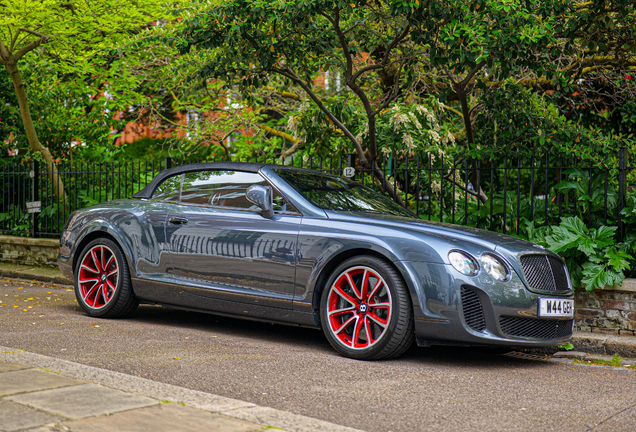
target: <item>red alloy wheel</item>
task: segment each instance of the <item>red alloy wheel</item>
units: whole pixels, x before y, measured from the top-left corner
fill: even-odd
[[[375,345],[385,333],[390,321],[392,304],[391,293],[384,279],[372,268],[365,266],[354,266],[341,273],[330,288],[327,300],[328,327],[335,339],[347,348],[356,350],[367,349]]]
[[[117,260],[115,254],[109,247],[102,245],[95,245],[85,254],[80,266],[78,277],[79,292],[82,300],[87,307],[94,309],[101,309],[108,305],[113,298],[118,286],[119,270]]]

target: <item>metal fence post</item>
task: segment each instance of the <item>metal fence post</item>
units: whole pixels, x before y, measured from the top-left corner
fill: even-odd
[[[347,167],[351,167],[355,168],[356,154],[348,154],[347,157]],[[352,178],[354,181],[356,177],[357,172]],[[340,175],[342,175],[342,171],[341,169]],[[362,167],[362,170],[364,170],[364,167]]]
[[[624,207],[626,186],[626,148],[620,148],[619,153],[619,177],[618,200],[618,213],[617,218],[618,232],[619,242],[622,242],[624,238],[624,228],[625,230],[623,219],[621,213]]]
[[[168,157],[166,159],[165,157],[164,168],[165,169],[173,168],[172,167],[172,159]]]
[[[39,166],[38,162],[34,160],[31,167],[31,187],[32,185],[31,201],[34,202],[39,200]],[[32,218],[32,238],[36,238],[39,230],[39,212],[35,212],[31,214]]]

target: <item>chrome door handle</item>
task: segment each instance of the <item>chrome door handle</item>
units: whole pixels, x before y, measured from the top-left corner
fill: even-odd
[[[188,223],[188,219],[184,217],[171,217],[170,219],[169,217],[169,222],[176,225],[183,225]]]

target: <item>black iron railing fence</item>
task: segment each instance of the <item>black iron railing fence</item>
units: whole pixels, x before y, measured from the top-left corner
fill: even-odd
[[[346,157],[287,158],[284,164],[350,177],[385,194],[390,193],[382,185],[383,177],[400,196],[403,204],[423,219],[471,226],[518,235],[531,223],[536,227],[557,224],[564,216],[578,216],[589,226],[608,225],[619,226],[619,237],[623,236],[625,228],[621,213],[628,190],[632,191],[636,186],[634,167],[627,166],[628,153],[621,148],[618,167],[601,167],[591,162],[567,156],[503,156],[498,163],[445,157],[441,154],[427,154],[396,158],[394,154],[384,155],[373,167],[364,168],[353,154]],[[57,177],[47,170],[47,165],[35,163],[0,163],[0,234],[55,237],[61,234],[65,221],[73,210],[110,200],[129,197],[144,187],[161,170],[186,163],[202,162],[198,160],[167,160],[149,161],[59,164]],[[276,159],[252,158],[241,162],[284,163]]]

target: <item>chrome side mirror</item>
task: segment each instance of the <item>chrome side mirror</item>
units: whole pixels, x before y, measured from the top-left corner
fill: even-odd
[[[251,185],[246,192],[246,199],[252,203],[256,205],[262,209],[262,216],[266,218],[272,218],[274,214],[273,209],[273,205],[271,189],[267,187],[260,185]]]

